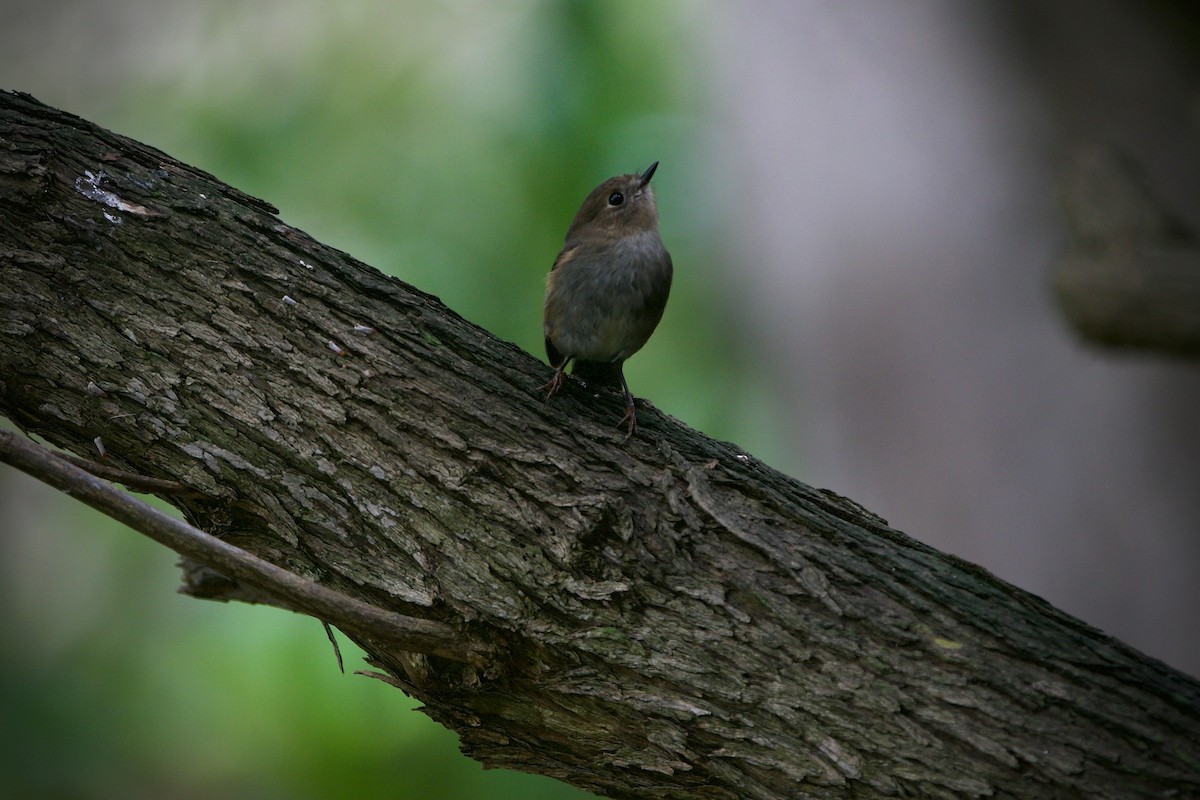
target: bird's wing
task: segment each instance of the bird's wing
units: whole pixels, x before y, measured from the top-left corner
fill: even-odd
[[[553,345],[548,335],[544,340],[549,364],[556,369],[564,365],[565,356],[560,353]]]
[[[567,263],[575,256],[579,249],[578,245],[569,247],[564,247],[557,256],[551,268],[551,273]]]

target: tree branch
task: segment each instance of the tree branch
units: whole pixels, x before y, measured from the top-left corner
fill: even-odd
[[[377,646],[483,665],[488,649],[474,646],[461,632],[445,624],[389,612],[308,581],[176,519],[120,491],[53,452],[8,431],[0,430],[0,460],[79,500],[182,555],[199,561],[226,575],[246,582],[275,598],[275,604],[316,617],[360,637],[375,640]]]
[[[1086,339],[1108,347],[1149,350],[1192,358],[1200,357],[1200,246],[1193,235],[1150,194],[1140,169],[1131,159],[1105,146],[1081,146],[1072,153],[1063,177],[1063,203],[1069,235],[1068,247],[1056,264],[1053,281],[1059,304],[1071,325]]]
[[[639,415],[640,435],[625,446],[610,424],[620,396],[572,387],[545,409],[536,395],[550,371],[530,356],[461,319],[437,301],[279,223],[270,207],[158,152],[19,95],[0,96],[0,412],[59,447],[84,455],[99,435],[114,467],[182,484],[188,493],[162,493],[195,527],[306,580],[381,610],[429,622],[433,638],[394,648],[397,621],[347,630],[392,683],[423,701],[426,713],[458,732],[468,753],[486,764],[540,772],[616,798],[1080,797],[1129,798],[1200,794],[1200,685],[975,567],[922,546],[852,502],[778,474],[729,444],[712,441],[647,407]],[[238,580],[262,580],[207,562]]]

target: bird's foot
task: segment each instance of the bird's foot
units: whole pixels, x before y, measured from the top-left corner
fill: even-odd
[[[566,376],[563,368],[557,368],[554,374],[550,381],[540,387],[539,391],[545,393],[545,404],[560,391],[566,382]]]
[[[625,409],[625,413],[623,417],[616,427],[626,426],[627,432],[624,441],[629,441],[635,434],[637,430],[636,417],[636,408],[631,402]]]

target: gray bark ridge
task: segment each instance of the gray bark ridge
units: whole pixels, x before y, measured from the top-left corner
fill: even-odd
[[[461,319],[434,299],[280,223],[270,207],[150,148],[15,93],[0,93],[0,413],[57,446],[94,459],[98,439],[116,467],[185,484],[188,494],[168,497],[198,527],[307,579],[392,612],[452,626],[495,657],[481,665],[387,647],[388,636],[355,635],[382,678],[424,702],[426,713],[459,733],[465,752],[487,765],[543,773],[614,798],[974,797],[1132,798],[1200,796],[1200,685],[979,569],[917,543],[849,500],[781,475],[730,444],[713,441],[646,406],[630,443],[611,424],[620,395],[573,386],[545,408],[536,393],[550,370],[528,354]],[[236,584],[214,589],[208,576],[192,582],[197,594],[237,597]]]

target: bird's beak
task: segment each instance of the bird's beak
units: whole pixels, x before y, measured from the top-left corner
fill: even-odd
[[[649,182],[654,174],[659,162],[655,160],[641,175],[639,179],[639,187],[645,187]]]

